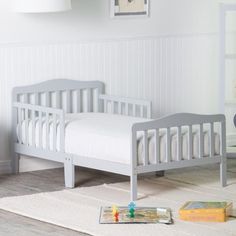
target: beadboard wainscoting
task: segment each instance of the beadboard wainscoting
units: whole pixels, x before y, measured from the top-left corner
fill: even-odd
[[[27,85],[55,78],[66,78],[80,80],[100,80],[104,82],[106,86],[106,92],[109,94],[152,100],[153,104],[153,117],[159,117],[170,113],[181,112],[212,113],[218,110],[218,43],[218,34],[206,34],[157,36],[141,38],[113,39],[97,41],[90,40],[86,41],[32,43],[32,44],[17,43],[5,44],[0,44],[0,129],[1,136],[5,138],[0,142],[0,145],[6,147],[9,139],[11,119],[11,91],[14,86]],[[3,159],[7,157],[5,153]]]

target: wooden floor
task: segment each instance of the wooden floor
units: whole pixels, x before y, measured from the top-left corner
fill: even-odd
[[[0,176],[0,198],[4,197],[25,195],[30,194],[45,192],[56,191],[64,189],[64,177],[63,168],[58,169],[39,171],[30,172],[26,173],[22,173],[18,175],[4,175]],[[34,236],[38,235],[49,236],[84,236],[87,234],[80,233],[35,220],[21,216],[8,212],[0,210],[0,235],[3,236],[22,236]],[[105,183],[110,183],[119,181],[125,181],[129,179],[123,176],[107,174],[107,173],[77,168],[76,171],[76,186],[90,186],[99,185]],[[79,174],[83,172],[83,174]]]
[[[25,195],[44,192],[57,191],[64,189],[64,177],[63,168],[58,169],[30,172],[26,173],[22,173],[18,175],[6,175],[0,176],[0,198],[4,197]],[[0,210],[0,236],[26,236],[24,235],[31,236],[39,235],[48,236],[85,236],[85,234],[52,225],[4,211]],[[105,183],[112,183],[124,181],[129,181],[128,177],[90,170],[81,168],[76,168],[76,186],[83,186],[81,187],[99,185]],[[236,166],[236,158],[228,161],[228,166],[231,167]]]

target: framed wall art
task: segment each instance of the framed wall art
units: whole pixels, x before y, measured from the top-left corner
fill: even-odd
[[[110,0],[111,2],[111,14],[110,12],[111,17],[145,17],[149,16],[149,9],[150,5],[149,1],[151,0]]]

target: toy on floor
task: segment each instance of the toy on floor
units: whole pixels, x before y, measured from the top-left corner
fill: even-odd
[[[223,222],[227,221],[228,217],[232,215],[233,207],[233,203],[231,202],[210,202],[194,201],[191,201],[187,202],[181,207],[179,211],[180,219],[187,221],[202,222]]]
[[[136,217],[135,216],[135,212],[136,204],[134,202],[130,202],[128,206],[129,210],[129,216],[132,218]]]
[[[131,223],[129,224],[142,223],[161,223],[168,224],[172,223],[171,212],[172,211],[168,208],[144,207],[136,207],[136,205],[134,202],[130,202],[128,206],[126,207],[118,207],[114,205],[111,207],[101,207],[100,216],[100,224],[124,224]]]
[[[114,205],[112,208],[112,212],[114,219],[115,222],[118,222],[119,220],[119,212],[117,206]]]

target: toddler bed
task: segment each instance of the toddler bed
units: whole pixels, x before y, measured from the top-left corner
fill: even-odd
[[[226,186],[225,116],[221,115],[176,114],[155,120],[151,119],[151,103],[147,101],[105,95],[103,82],[96,81],[91,82],[67,80],[51,80],[36,85],[14,88],[13,93],[13,156],[12,163],[15,174],[19,171],[19,155],[26,155],[64,163],[65,181],[65,186],[70,188],[74,187],[74,166],[81,166],[130,176],[131,186],[131,200],[137,200],[137,178],[138,174],[213,163],[220,163],[221,185]]]

